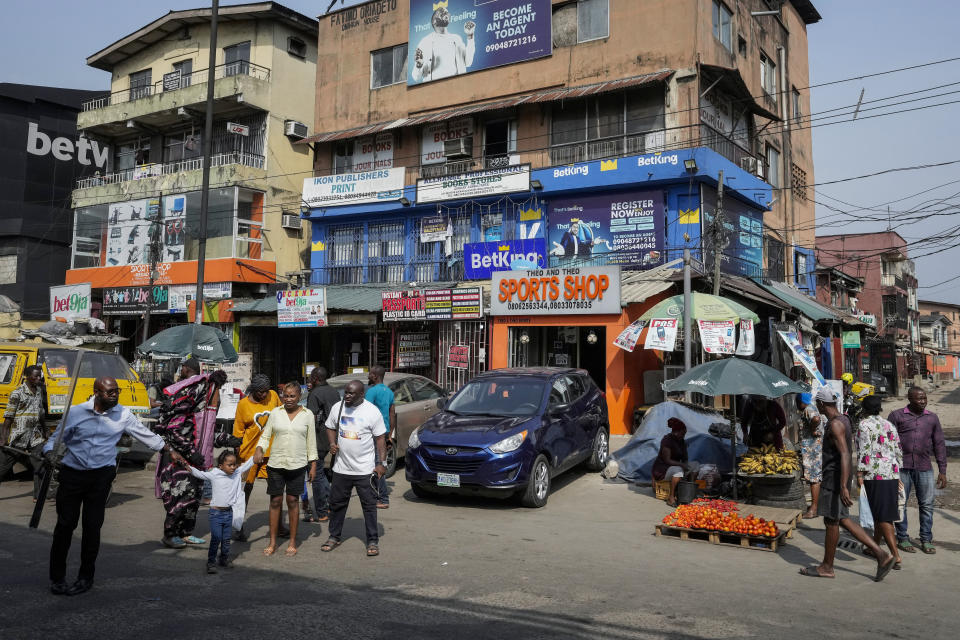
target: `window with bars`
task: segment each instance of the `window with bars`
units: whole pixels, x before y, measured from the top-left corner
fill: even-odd
[[[328,277],[330,284],[362,284],[362,245],[363,227],[360,223],[353,225],[339,225],[329,227],[327,233],[327,255]]]
[[[368,275],[367,282],[396,283],[404,281],[405,264],[404,257],[405,226],[403,221],[369,225],[367,239]]]

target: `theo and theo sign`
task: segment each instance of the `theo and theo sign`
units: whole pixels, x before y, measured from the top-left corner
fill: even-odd
[[[556,268],[526,271],[498,271],[493,273],[491,295],[491,315],[608,314],[621,314],[621,288],[620,269],[617,265],[604,267]]]

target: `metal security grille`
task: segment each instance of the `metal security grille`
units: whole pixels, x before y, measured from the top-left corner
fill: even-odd
[[[328,227],[328,251],[327,270],[329,284],[362,284],[362,225],[343,225]]]
[[[440,386],[452,393],[459,389],[471,379],[487,368],[487,344],[486,325],[483,320],[476,321],[447,321],[439,323],[440,339],[439,367],[437,381]],[[450,346],[463,346],[468,347],[467,368],[449,367]]]
[[[404,245],[405,237],[403,221],[393,223],[371,224],[368,229],[368,241],[367,245],[368,261],[368,282],[375,282],[398,283],[404,281]]]
[[[470,242],[471,236],[472,215],[466,215],[452,216],[451,221],[453,234],[451,239],[452,251],[448,261],[440,263],[440,280],[453,281],[463,280],[465,276],[464,267],[464,256],[463,247],[465,243]]]

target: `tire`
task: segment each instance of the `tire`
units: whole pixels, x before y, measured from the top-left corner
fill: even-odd
[[[388,442],[386,446],[386,472],[385,477],[390,478],[395,473],[397,466],[396,448],[392,442]]]
[[[540,508],[546,505],[551,486],[551,482],[549,465],[546,457],[541,454],[534,461],[531,467],[530,475],[526,489],[519,493],[519,499],[521,504],[526,507],[533,508]]]
[[[420,498],[425,500],[430,499],[435,497],[433,493],[422,484],[420,483],[411,483],[411,489],[416,497]]]
[[[601,426],[597,431],[593,444],[591,455],[586,464],[586,468],[590,471],[595,472],[601,471],[605,466],[609,458],[609,435],[608,430],[605,426]]]

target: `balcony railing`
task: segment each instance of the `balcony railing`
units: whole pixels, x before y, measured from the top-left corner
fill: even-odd
[[[438,164],[425,165],[421,166],[421,178],[432,178],[456,175],[476,170],[478,167],[476,162],[472,158],[459,161],[455,161]]]
[[[154,163],[103,175],[88,177],[77,180],[76,189],[83,189],[160,176],[203,169],[202,158],[190,159],[167,163]],[[211,157],[211,167],[215,167],[238,164],[259,169],[264,169],[264,157],[259,155],[237,152],[229,152],[215,155]]]
[[[152,84],[133,86],[128,89],[98,97],[88,101],[81,103],[81,111],[85,112],[103,108],[112,105],[134,101],[165,92],[179,90],[190,86],[207,82],[209,76],[208,69],[204,69],[187,74],[166,74],[164,78]],[[214,80],[234,76],[249,76],[266,81],[270,81],[270,69],[247,61],[236,61],[214,67]]]
[[[626,136],[620,136],[552,147],[549,152],[549,162],[553,165],[561,165],[579,162],[638,154],[650,153],[663,150],[665,141],[663,131],[655,131],[650,133]]]

